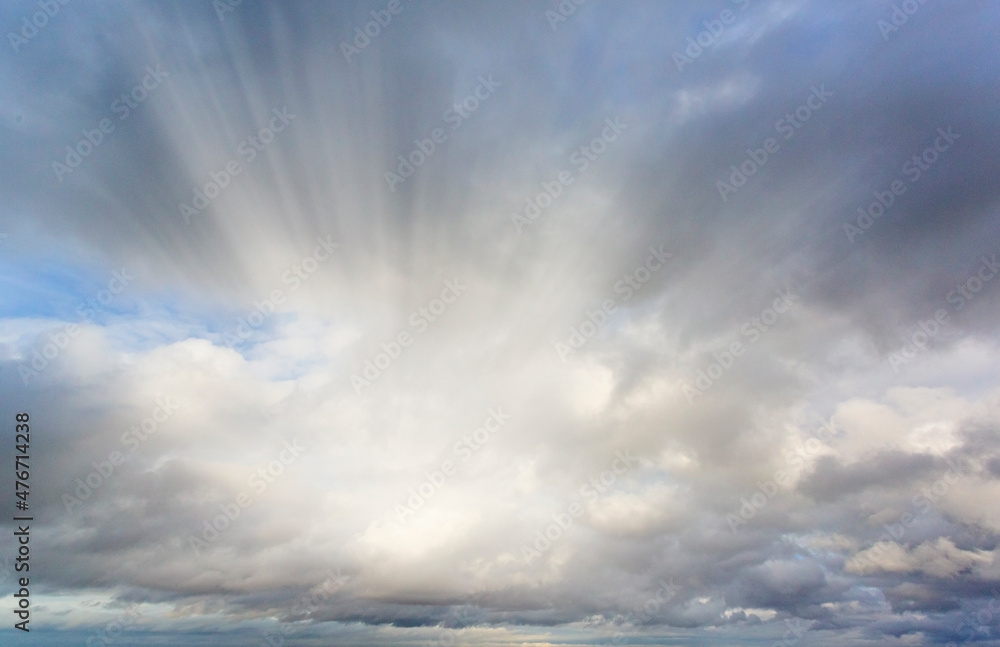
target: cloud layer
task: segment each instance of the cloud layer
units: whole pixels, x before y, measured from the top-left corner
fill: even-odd
[[[256,644],[269,637],[295,644],[879,644],[997,643],[1000,629],[1000,400],[997,286],[1000,222],[994,168],[999,136],[993,26],[1000,15],[991,3],[757,1],[586,3],[487,2],[225,3],[60,7],[27,37],[38,4],[14,2],[0,10],[10,46],[0,70],[3,306],[0,330],[1,419],[32,415],[32,602],[42,641],[104,639],[123,629],[133,644]],[[6,561],[1,591],[13,607],[16,575]],[[4,519],[5,555],[13,555],[12,524]]]

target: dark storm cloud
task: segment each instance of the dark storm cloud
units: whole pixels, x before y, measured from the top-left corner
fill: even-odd
[[[926,455],[914,455],[902,452],[890,452],[880,454],[861,464],[848,466],[839,465],[835,459],[828,457],[819,460],[814,470],[800,487],[800,491],[819,501],[829,502],[872,487],[890,487],[906,485],[913,481],[926,478],[928,472],[935,464],[933,457]]]

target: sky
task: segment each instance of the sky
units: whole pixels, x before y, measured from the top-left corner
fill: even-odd
[[[1000,279],[1000,221],[997,2],[913,0],[437,1],[433,0],[120,2],[17,0],[0,5],[0,362],[0,591],[3,645],[61,645],[474,645],[1000,645]]]

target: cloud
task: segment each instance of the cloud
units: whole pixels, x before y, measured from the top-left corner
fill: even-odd
[[[61,7],[0,69],[0,182],[7,200],[0,216],[4,316],[0,317],[0,418],[31,414],[32,604],[62,638],[85,641],[131,608],[128,640],[248,644],[291,627],[299,644],[605,644],[615,639],[700,644],[801,640],[834,645],[948,643],[974,625],[994,632],[1000,445],[996,284],[985,278],[997,249],[996,118],[990,4],[923,5],[885,39],[879,28],[892,4],[791,2],[651,3],[509,3],[479,6],[429,2],[274,5],[247,1],[238,5]],[[15,32],[37,8],[0,8],[0,22]],[[339,573],[337,587],[305,611],[295,600],[322,590],[330,572]],[[681,71],[674,62],[691,38],[701,50]],[[944,151],[934,148],[941,128],[958,134]],[[9,575],[0,584],[11,606],[14,582]],[[552,29],[547,10],[569,13]]]

